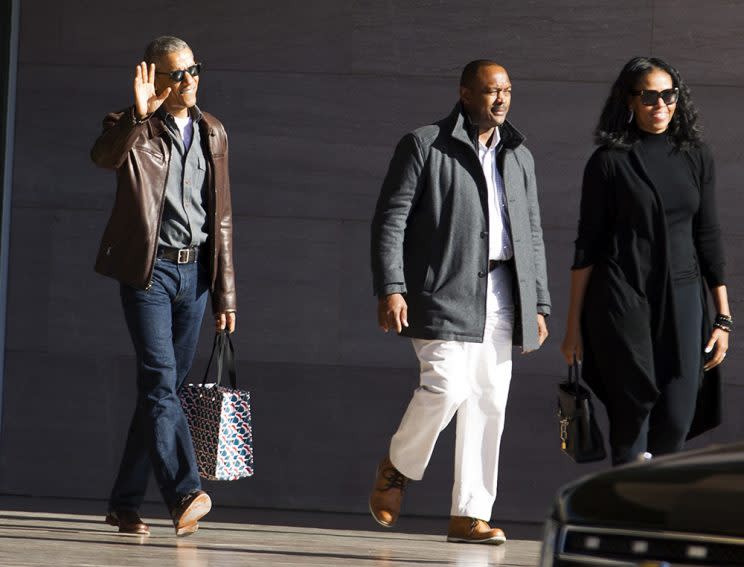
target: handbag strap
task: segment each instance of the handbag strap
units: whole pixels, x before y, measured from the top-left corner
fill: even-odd
[[[226,330],[215,334],[212,352],[202,381],[202,387],[206,384],[209,376],[209,372],[216,353],[217,377],[216,384],[221,386],[223,372],[223,368],[226,367],[229,378],[229,384],[233,389],[237,389],[237,377],[235,363],[234,347],[230,335]]]
[[[224,330],[223,348],[225,361],[228,373],[230,387],[237,390],[237,377],[235,357],[235,351],[233,343],[231,339],[231,334]]]

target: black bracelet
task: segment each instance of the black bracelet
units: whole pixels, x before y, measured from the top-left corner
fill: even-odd
[[[152,115],[152,113],[149,113],[142,118],[138,118],[135,113],[133,116],[133,123],[136,127],[136,125],[140,125],[146,123]]]
[[[135,107],[133,105],[130,109],[130,114],[131,122],[133,126],[137,126],[143,124],[148,121],[152,114],[153,113],[149,113],[140,119],[137,115]]]
[[[716,322],[712,324],[714,327],[722,330],[725,332],[730,333],[732,329],[730,326],[723,325],[717,322]]]
[[[733,319],[730,315],[726,315],[718,313],[716,314],[713,326],[722,330],[726,332],[731,332],[733,325]]]
[[[731,332],[733,327],[733,320],[731,316],[722,314],[717,314],[714,321],[713,326],[722,330],[726,332]]]

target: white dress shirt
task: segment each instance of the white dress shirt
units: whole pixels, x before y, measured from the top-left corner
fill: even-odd
[[[479,159],[482,166],[488,190],[489,242],[489,260],[508,260],[512,258],[513,251],[510,234],[504,183],[497,165],[497,150],[500,140],[499,128],[495,128],[490,146],[485,146],[479,139],[478,146]]]

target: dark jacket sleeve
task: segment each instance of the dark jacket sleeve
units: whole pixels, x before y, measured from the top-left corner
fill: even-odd
[[[424,157],[414,134],[408,134],[398,143],[381,189],[371,227],[371,261],[374,293],[379,297],[394,293],[407,293],[404,271],[403,245],[408,216],[420,188]]]
[[[714,161],[711,153],[707,145],[702,145],[699,152],[700,174],[700,206],[694,221],[694,235],[695,245],[702,274],[710,288],[725,284],[725,263],[720,226],[718,218],[715,194],[715,174]]]
[[[122,111],[108,114],[103,120],[103,132],[95,142],[91,152],[91,158],[96,165],[108,169],[117,169],[123,164],[136,139],[146,126],[147,121],[136,123],[134,117],[134,106]]]
[[[592,266],[607,249],[611,233],[609,209],[610,205],[611,177],[609,162],[606,152],[600,148],[590,158],[585,168],[582,187],[578,233],[575,243],[575,253],[572,269],[579,269]]]

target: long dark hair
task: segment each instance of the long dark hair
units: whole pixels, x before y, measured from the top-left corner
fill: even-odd
[[[698,113],[691,99],[689,89],[675,68],[660,58],[650,57],[633,57],[623,68],[613,86],[602,111],[594,136],[597,144],[617,148],[629,148],[640,136],[634,121],[630,120],[630,112],[628,108],[628,99],[637,87],[639,80],[648,73],[657,70],[665,71],[671,76],[674,86],[679,89],[679,96],[674,114],[668,128],[668,135],[675,146],[679,149],[687,149],[701,142],[700,128],[697,123]]]

